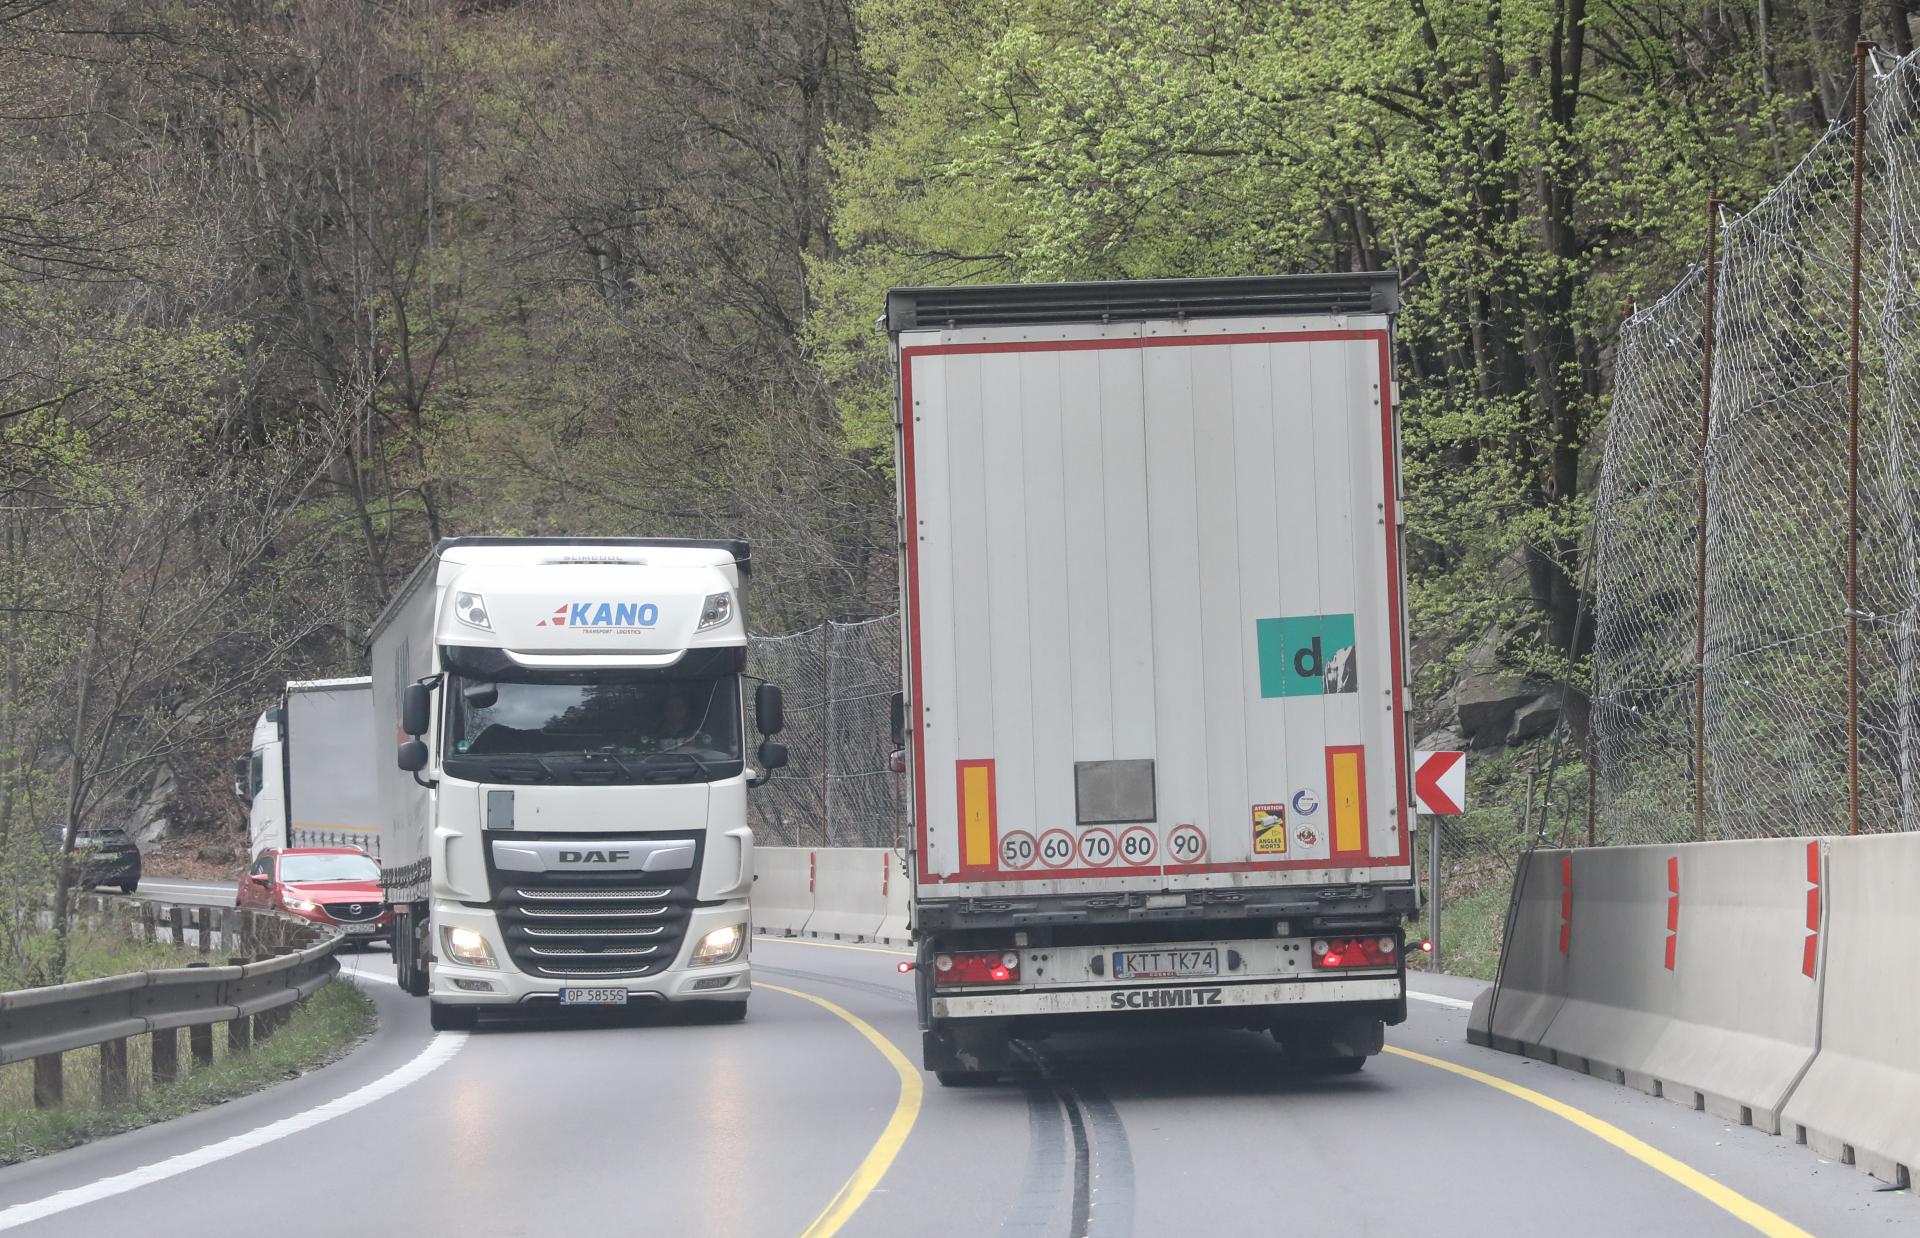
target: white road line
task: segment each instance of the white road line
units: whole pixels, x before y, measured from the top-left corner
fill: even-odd
[[[1408,987],[1407,996],[1412,999],[1459,1010],[1471,1010],[1473,1002],[1469,1000],[1450,997],[1416,991]]]
[[[378,1101],[425,1077],[454,1056],[465,1043],[467,1033],[447,1032],[437,1034],[415,1058],[388,1074],[330,1102],[248,1132],[140,1168],[0,1210],[0,1230],[8,1230],[97,1201],[118,1195],[209,1165],[300,1132]]]

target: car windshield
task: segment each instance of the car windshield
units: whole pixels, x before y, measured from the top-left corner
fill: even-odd
[[[279,880],[284,883],[368,882],[379,880],[379,869],[372,859],[364,855],[342,854],[316,854],[318,855],[284,856],[279,859]]]
[[[664,673],[659,671],[514,669],[489,678],[450,676],[447,758],[456,776],[514,778],[526,771],[541,779],[574,780],[592,773],[596,779],[705,781],[739,774],[743,760],[738,678],[729,665],[725,673]]]

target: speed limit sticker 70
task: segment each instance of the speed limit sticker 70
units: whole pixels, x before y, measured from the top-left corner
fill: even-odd
[[[1081,835],[1079,847],[1083,863],[1091,867],[1104,867],[1112,862],[1116,851],[1116,841],[1112,832],[1104,828],[1094,828]]]
[[[1192,824],[1183,824],[1176,827],[1169,836],[1168,847],[1173,862],[1181,864],[1198,863],[1205,858],[1207,850],[1206,837]]]

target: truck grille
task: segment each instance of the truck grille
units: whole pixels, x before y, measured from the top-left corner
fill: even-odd
[[[671,872],[593,874],[565,872],[525,873],[491,870],[495,909],[509,959],[524,974],[561,979],[619,979],[645,977],[668,968],[678,956],[696,898],[699,872],[697,850],[694,866]]]

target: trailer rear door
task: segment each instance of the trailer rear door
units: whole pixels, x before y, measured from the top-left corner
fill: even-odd
[[[911,744],[920,898],[1410,879],[1397,459],[1387,314],[1273,315],[1252,317],[902,330],[897,334]]]

